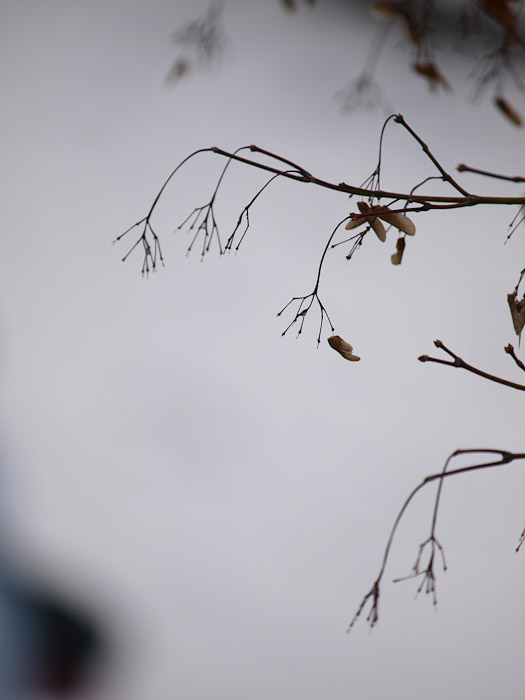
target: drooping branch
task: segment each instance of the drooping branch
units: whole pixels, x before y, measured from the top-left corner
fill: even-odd
[[[299,305],[291,322],[282,333],[283,337],[297,321],[300,321],[298,336],[302,333],[302,331],[306,316],[316,300],[319,307],[320,313],[320,321],[317,345],[320,346],[323,323],[325,316],[330,326],[332,334],[335,329],[326,309],[321,300],[318,293],[323,263],[327,253],[331,246],[334,237],[338,229],[347,220],[346,217],[343,221],[339,222],[332,232],[325,246],[319,263],[317,275],[313,291],[309,294],[301,297],[293,297],[276,316],[281,316],[286,309],[294,302],[298,301]]]
[[[348,230],[366,224],[366,229],[350,237],[352,244],[347,260],[360,248],[368,231],[372,228],[382,242],[386,240],[386,231],[383,222],[398,229],[400,235],[390,261],[397,266],[401,263],[407,235],[415,234],[415,225],[406,215],[432,210],[456,209],[481,205],[525,205],[525,197],[481,196],[467,192],[442,165],[426,143],[404,119],[401,114],[392,114],[384,123],[380,136],[378,162],[373,172],[361,186],[332,182],[316,176],[306,168],[287,158],[253,144],[230,152],[216,146],[198,150],[183,160],[170,174],[155,197],[146,216],[114,240],[119,241],[137,227],[142,227],[138,238],[125,255],[123,261],[141,244],[144,252],[143,275],[157,268],[157,260],[164,264],[159,238],[153,226],[152,219],[158,203],[175,174],[195,155],[209,151],[227,159],[208,202],[194,208],[179,226],[178,230],[188,225],[194,235],[188,248],[190,252],[198,238],[202,236],[202,257],[207,253],[213,240],[217,241],[220,254],[233,248],[237,233],[244,222],[244,228],[235,247],[237,251],[250,225],[250,209],[274,179],[283,178],[332,190],[347,195],[360,197],[357,203],[358,212],[351,212],[346,219]],[[422,149],[437,172],[412,186],[408,192],[396,192],[381,188],[381,175],[384,139],[387,126],[391,122],[399,124]],[[215,209],[216,200],[227,171],[234,162],[272,175],[241,211],[233,231],[223,248],[220,237],[220,228]],[[307,295],[295,297],[279,312],[280,316],[291,303],[299,302],[295,314],[285,333],[299,320],[299,334],[301,334],[306,315],[316,301],[321,313],[320,332],[326,317],[333,332],[334,328],[327,311],[318,295],[320,273],[328,250],[341,244],[333,240],[341,221],[330,235],[322,254],[313,291]],[[456,191],[449,195],[421,194],[422,186],[438,179],[448,184]]]
[[[418,358],[420,362],[432,362],[444,365],[463,369],[489,380],[518,390],[525,391],[525,385],[519,384],[496,376],[479,369],[466,362],[443,344],[439,339],[433,342],[437,348],[441,349],[454,359],[446,360],[438,358],[434,358],[427,355],[423,355]]]
[[[244,208],[239,216],[237,223],[225,246],[225,250],[228,251],[232,249],[236,234],[241,225],[244,217],[246,221],[245,227],[235,247],[236,252],[239,248],[249,228],[250,224],[249,212],[251,207],[267,187],[275,180],[280,177],[280,173],[274,175],[261,187]]]
[[[157,257],[163,265],[160,242],[152,224],[152,217],[158,203],[175,174],[192,158],[201,153],[212,152],[227,158],[227,162],[222,171],[210,200],[207,204],[195,208],[179,227],[191,220],[190,230],[197,226],[195,238],[203,231],[203,254],[208,251],[211,242],[215,237],[219,242],[219,249],[222,253],[219,235],[219,227],[213,208],[219,189],[228,168],[233,161],[302,183],[306,183],[350,195],[355,195],[371,201],[390,200],[390,207],[393,202],[402,202],[402,206],[390,212],[414,213],[431,210],[453,209],[483,205],[525,205],[525,197],[482,196],[469,193],[459,185],[433,154],[420,136],[407,123],[401,114],[389,116],[381,130],[379,161],[373,175],[368,181],[368,186],[353,186],[344,182],[334,183],[313,175],[309,170],[285,157],[278,155],[256,145],[244,146],[232,152],[216,147],[199,149],[184,159],[167,178],[154,199],[146,216],[117,237],[114,242],[119,241],[136,227],[142,226],[141,235],[123,259],[126,260],[132,250],[142,242],[144,250],[143,274],[156,269]],[[380,180],[382,144],[386,126],[391,121],[400,124],[421,147],[440,174],[439,179],[449,183],[461,195],[436,195],[415,193],[422,183],[415,186],[408,192],[396,192],[380,188]],[[248,158],[239,154],[246,150],[264,157],[265,161]],[[266,187],[263,187],[242,212],[248,217],[249,208]],[[435,177],[431,176],[422,182],[427,182]],[[189,248],[193,247],[194,239]]]
[[[417,493],[428,484],[439,480],[432,516],[430,535],[419,547],[416,561],[410,574],[406,577],[393,580],[398,582],[422,576],[423,580],[418,589],[420,593],[426,583],[425,593],[432,593],[433,603],[437,604],[436,589],[436,577],[434,569],[436,551],[440,553],[443,567],[446,571],[446,565],[443,548],[436,536],[436,524],[444,479],[449,477],[489,468],[499,467],[517,460],[525,459],[525,453],[512,453],[505,450],[477,448],[473,449],[459,449],[453,452],[447,459],[442,471],[425,477],[412,491],[406,499],[395,520],[388,538],[379,572],[370,589],[363,598],[348,627],[347,632],[352,629],[366,606],[370,602],[370,610],[366,619],[372,628],[379,620],[379,608],[380,588],[395,535],[400,522],[409,505]],[[452,460],[458,456],[475,454],[497,455],[501,458],[450,470],[449,466]],[[429,559],[425,568],[421,569],[421,561],[424,550],[430,545]],[[525,538],[525,529],[519,539],[518,551]]]
[[[245,164],[255,168],[265,170],[299,182],[309,183],[346,194],[359,196],[365,198],[388,199],[404,201],[410,204],[420,204],[419,209],[404,209],[404,211],[424,211],[432,209],[462,208],[480,205],[520,205],[525,204],[525,196],[517,197],[483,196],[470,194],[463,196],[449,196],[425,194],[415,194],[408,192],[398,192],[387,190],[354,186],[344,182],[334,183],[315,176],[301,168],[301,174],[285,171],[277,167],[251,159],[239,156],[218,147],[211,147],[210,151]],[[248,147],[252,152],[263,152],[278,160],[286,161],[279,156],[270,153],[253,144]]]

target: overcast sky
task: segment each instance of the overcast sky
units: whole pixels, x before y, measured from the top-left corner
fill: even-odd
[[[334,226],[356,207],[344,195],[286,181],[273,183],[250,211],[251,227],[237,255],[184,255],[192,236],[176,229],[194,207],[207,203],[224,161],[212,153],[198,156],[175,177],[159,207],[157,220],[166,267],[142,280],[140,251],[121,262],[134,238],[112,246],[110,241],[145,214],[163,181],[179,161],[196,149],[216,145],[229,149],[254,143],[292,159],[323,179],[360,185],[375,169],[382,112],[341,113],[334,95],[360,71],[375,25],[334,0],[287,15],[277,1],[227,0],[223,21],[228,40],[222,63],[171,85],[164,80],[179,53],[171,33],[208,6],[199,0],[4,1],[1,13],[3,239],[0,308],[3,442],[9,455],[2,477],[11,496],[5,519],[21,566],[34,577],[97,609],[115,639],[122,658],[95,697],[111,700],[223,699],[286,700],[473,697],[518,700],[523,694],[524,556],[513,553],[525,521],[522,496],[525,480],[520,464],[447,482],[437,527],[450,570],[439,574],[437,613],[426,595],[414,600],[417,582],[390,583],[409,572],[430,525],[432,491],[417,497],[399,533],[383,588],[379,626],[370,634],[363,619],[348,636],[345,627],[377,574],[389,529],[407,493],[427,474],[440,470],[448,454],[457,448],[490,447],[524,451],[522,395],[460,371],[416,361],[438,338],[473,364],[520,382],[524,377],[502,350],[514,337],[506,299],[525,264],[523,229],[503,246],[514,208],[420,214],[400,268],[391,265],[395,233],[383,244],[369,237],[351,262],[345,260],[349,245],[333,249],[326,260],[320,292],[338,334],[351,343],[361,362],[348,363],[327,345],[328,326],[317,349],[318,315],[308,314],[301,337],[281,334],[294,315],[275,316],[290,298],[311,292],[321,252]],[[489,105],[466,102],[468,66],[448,55],[441,68],[456,86],[453,93],[430,95],[422,79],[407,72],[408,53],[394,38],[377,74],[391,101],[449,170],[460,162],[513,175],[523,171],[523,135]],[[409,136],[392,123],[385,136],[383,187],[405,191],[435,171]],[[264,175],[233,164],[216,205],[224,239],[231,232],[243,207],[264,182]],[[464,176],[461,183],[479,193],[520,195],[520,187]]]

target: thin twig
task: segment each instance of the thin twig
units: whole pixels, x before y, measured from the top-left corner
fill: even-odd
[[[452,177],[441,165],[431,152],[428,146],[406,122],[401,114],[397,114],[394,119],[395,122],[401,124],[420,145],[424,152],[441,174],[443,179],[448,182],[459,192],[465,197],[469,197],[469,193],[456,182]]]
[[[331,243],[338,229],[344,222],[348,220],[348,216],[339,222],[330,235],[322,253],[318,267],[316,280],[313,291],[310,294],[298,297],[293,297],[279,312],[276,316],[280,316],[295,300],[300,302],[293,319],[282,333],[283,337],[300,318],[300,323],[298,337],[302,332],[306,316],[315,301],[317,301],[321,315],[317,344],[319,346],[321,339],[321,333],[325,315],[333,334],[335,328],[320,298],[318,293],[323,263],[327,253],[331,246]]]
[[[517,183],[525,182],[525,176],[510,176],[499,174],[493,172],[480,169],[473,168],[462,163],[459,163],[456,168],[460,172],[468,172],[481,175],[481,176],[493,178]]]
[[[365,198],[381,198],[403,200],[408,202],[424,204],[426,209],[438,209],[440,204],[461,208],[482,205],[518,205],[525,204],[525,196],[519,197],[481,196],[469,194],[462,196],[447,196],[419,195],[353,186],[344,182],[338,183],[332,183],[312,175],[302,168],[296,168],[301,172],[308,173],[308,175],[286,172],[276,167],[234,154],[218,147],[213,147],[208,150],[256,168],[265,170],[299,182],[308,182],[321,187],[352,195],[356,195]]]
[[[420,362],[431,362],[464,369],[470,372],[489,380],[518,390],[525,391],[525,385],[519,384],[496,376],[479,369],[469,364],[446,347],[440,340],[433,341],[436,347],[441,349],[454,359],[451,361],[431,357],[427,355],[423,355],[418,358]]]
[[[251,207],[266,188],[276,179],[281,175],[277,174],[271,177],[258,191],[244,208],[239,216],[237,223],[225,246],[225,250],[231,250],[235,236],[242,222],[244,216],[246,219],[246,224],[240,239],[235,247],[235,251],[238,250],[250,226],[249,211]]]
[[[515,362],[519,368],[525,371],[525,364],[515,355],[515,351],[513,345],[509,343],[504,349],[506,353],[508,353],[512,358]]]

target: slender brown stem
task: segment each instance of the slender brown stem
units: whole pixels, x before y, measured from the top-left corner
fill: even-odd
[[[515,355],[515,351],[513,345],[509,343],[504,349],[506,353],[508,353],[512,358],[515,362],[519,368],[525,371],[525,364]]]
[[[474,168],[462,163],[459,163],[456,168],[460,172],[468,172],[476,174],[483,176],[517,183],[525,182],[525,177],[521,176],[510,176],[499,174],[493,172],[480,169]]]
[[[394,119],[395,122],[401,124],[420,145],[427,156],[432,162],[441,174],[443,179],[448,182],[459,192],[467,198],[470,194],[456,182],[448,172],[444,170],[444,169],[435,157],[431,152],[428,146],[406,122],[401,114],[398,114]]]
[[[431,362],[464,369],[472,373],[494,382],[519,390],[525,391],[525,385],[519,384],[496,376],[479,369],[469,364],[446,347],[440,340],[434,341],[435,346],[443,350],[454,359],[451,361],[431,357],[427,355],[423,355],[418,358],[420,362]]]
[[[297,167],[298,173],[287,172],[273,166],[240,156],[217,147],[213,147],[209,150],[220,155],[256,168],[268,171],[299,182],[308,182],[321,187],[349,194],[365,197],[394,199],[426,205],[426,209],[440,208],[438,204],[452,205],[456,208],[460,208],[481,205],[520,205],[525,204],[525,197],[506,197],[484,196],[465,194],[465,196],[440,196],[403,193],[352,186],[344,182],[334,183],[315,177],[303,168]],[[257,147],[251,146],[253,150],[264,151]]]

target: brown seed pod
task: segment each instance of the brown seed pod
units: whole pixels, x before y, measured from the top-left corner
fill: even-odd
[[[493,100],[495,105],[504,115],[504,116],[516,126],[521,127],[523,123],[521,115],[512,106],[509,102],[502,97],[497,97]]]
[[[393,265],[400,265],[402,260],[403,255],[406,243],[404,237],[399,237],[396,243],[396,251],[391,257],[391,261]]]
[[[339,336],[335,335],[328,338],[327,340],[330,346],[340,354],[344,358],[350,361],[359,361],[361,358],[353,354],[353,350],[352,346]]]
[[[191,72],[191,63],[187,58],[183,57],[179,57],[173,64],[165,79],[165,83],[176,83],[178,82],[189,73]]]
[[[379,217],[402,232],[408,235],[414,235],[416,230],[414,223],[405,215],[396,211],[395,213],[384,213],[378,214]],[[387,207],[381,207],[384,209]]]
[[[356,228],[360,226],[364,223],[364,219],[350,219],[347,223],[345,227],[346,230],[350,230]]]
[[[364,223],[368,223],[380,241],[386,241],[386,231],[384,226],[380,220],[376,217],[360,217],[350,220],[346,225],[346,229],[350,230],[359,226]],[[365,201],[360,201],[356,204],[362,214],[368,214],[375,209],[381,209],[381,207],[370,207]]]
[[[525,298],[517,300],[516,297],[516,292],[507,295],[508,302],[511,313],[514,329],[521,341],[521,334],[525,325]]]
[[[381,242],[386,242],[386,230],[383,224],[380,219],[376,217],[370,223],[372,229],[375,233],[378,238]]]
[[[440,71],[436,64],[429,62],[416,62],[411,65],[414,71],[426,79],[429,87],[431,91],[435,91],[440,87],[447,91],[451,91],[452,87]]]

